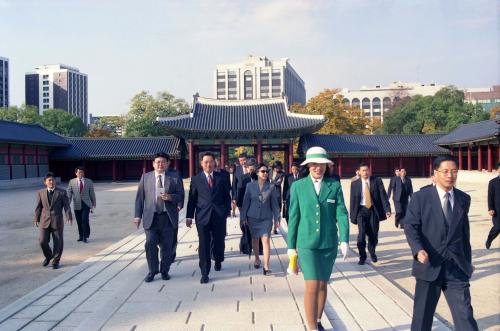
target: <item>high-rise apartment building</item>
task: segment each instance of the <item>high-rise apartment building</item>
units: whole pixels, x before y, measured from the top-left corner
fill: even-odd
[[[271,61],[266,57],[250,56],[244,58],[242,62],[234,64],[221,64],[216,66],[215,75],[215,94],[217,99],[222,100],[266,99],[286,96],[289,105],[296,103],[305,104],[306,100],[306,95],[304,82],[290,64],[287,58]]]
[[[79,69],[65,65],[59,64],[55,65],[47,65],[36,67],[34,72],[25,74],[25,90],[26,104],[38,107],[40,114],[49,109],[62,109],[76,116],[81,118],[86,125],[88,124],[88,78],[86,74],[80,72]]]
[[[0,107],[8,107],[9,105],[9,62],[8,58],[2,57],[0,57]]]

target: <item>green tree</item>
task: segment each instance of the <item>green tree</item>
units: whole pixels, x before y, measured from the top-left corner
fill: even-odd
[[[20,123],[31,124],[40,123],[40,117],[38,113],[38,108],[31,106],[27,106],[23,103],[20,107],[14,106],[9,107],[5,108],[0,108],[0,120],[12,121]]]
[[[165,134],[165,130],[160,126],[154,124],[158,117],[169,117],[189,113],[190,109],[187,103],[183,100],[175,97],[167,91],[159,92],[155,98],[146,91],[141,91],[132,98],[130,109],[126,117],[125,125],[126,129],[126,136],[132,137],[159,136]]]
[[[71,136],[80,137],[84,135],[86,131],[85,125],[81,119],[63,110],[59,109],[50,109],[45,111],[41,117],[41,124],[47,129],[53,132],[66,136]]]
[[[334,89],[326,89],[318,95],[310,99],[305,106],[298,104],[292,105],[291,110],[294,112],[316,115],[324,115],[327,121],[318,133],[323,134],[366,134],[372,132],[371,123],[369,118],[365,116],[361,109],[357,107],[346,106],[342,102],[343,96],[337,93],[340,91]]]
[[[383,129],[384,133],[397,134],[414,134],[445,133],[450,131],[462,124],[471,123],[488,119],[489,114],[483,110],[481,105],[476,105],[464,102],[464,93],[452,86],[441,89],[433,96],[425,96],[417,95],[413,97],[404,99],[401,104],[395,107],[385,115],[384,120]]]

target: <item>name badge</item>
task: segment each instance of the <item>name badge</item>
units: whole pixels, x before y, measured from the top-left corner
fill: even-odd
[[[327,199],[327,202],[330,203],[334,203],[337,201],[333,199]]]

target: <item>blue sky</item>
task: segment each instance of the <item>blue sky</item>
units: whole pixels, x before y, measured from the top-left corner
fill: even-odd
[[[500,83],[500,0],[365,0],[272,0],[268,1],[210,0],[133,1],[127,0],[0,0],[0,55],[10,59],[11,81],[11,105],[24,103],[24,74],[38,65],[60,63],[76,66],[89,75],[89,112],[95,114],[122,114],[127,113],[131,97],[141,90],[156,92],[166,90],[191,102],[193,93],[214,98],[213,77],[216,64],[237,62],[249,53],[274,58],[289,57],[292,65],[305,81],[308,99],[326,88],[356,88],[399,81],[451,84],[461,87],[487,87]]]

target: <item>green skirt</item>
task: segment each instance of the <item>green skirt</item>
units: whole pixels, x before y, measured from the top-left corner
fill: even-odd
[[[335,260],[337,255],[338,247],[322,249],[310,249],[300,248],[297,250],[298,252],[299,263],[304,276],[304,280],[311,280],[328,281],[330,278]]]

